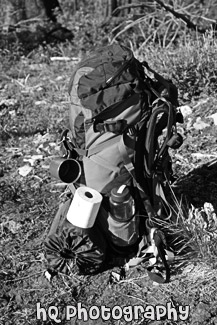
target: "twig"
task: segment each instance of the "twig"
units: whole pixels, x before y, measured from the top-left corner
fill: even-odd
[[[129,295],[119,291],[115,290],[114,291],[114,292],[119,293],[119,294],[128,298],[136,299],[137,300],[141,301],[142,303],[147,302],[145,300],[135,296]]]
[[[36,275],[42,274],[42,272],[36,272],[36,273],[28,275],[28,276],[20,278],[13,279],[4,281],[4,283],[13,282],[17,282],[27,279]]]
[[[117,16],[120,12],[121,11],[125,9],[138,8],[145,8],[143,7],[150,8],[151,6],[152,5],[142,4],[129,4],[127,5],[119,6],[119,7],[115,9],[112,13],[112,16]]]
[[[183,14],[176,11],[170,6],[165,4],[160,0],[155,0],[157,3],[167,11],[168,11],[173,14],[176,18],[181,19],[186,23],[187,27],[194,30],[199,32],[200,33],[204,34],[208,31],[207,30],[206,28],[202,28],[193,23],[192,21]]]
[[[116,39],[116,38],[120,36],[121,34],[125,32],[130,28],[137,24],[139,24],[142,20],[143,22],[144,17],[144,16],[140,18],[135,21],[131,22],[120,31],[115,35],[111,42],[112,44]]]
[[[213,19],[206,17],[198,15],[193,15],[192,13],[191,17],[193,18],[202,19],[207,21],[213,24],[217,23],[217,21]]]
[[[44,21],[43,19],[39,17],[34,17],[36,18],[31,18],[26,20],[22,20],[20,21],[15,24],[4,24],[0,25],[0,27],[8,27],[6,26],[14,27],[14,28],[18,27],[23,24],[28,23],[33,23],[37,22]]]

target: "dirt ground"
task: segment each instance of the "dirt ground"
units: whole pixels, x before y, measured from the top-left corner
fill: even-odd
[[[18,324],[54,324],[58,323],[65,324],[141,324],[168,324],[217,325],[217,292],[216,277],[217,259],[209,260],[196,258],[180,257],[171,264],[172,275],[170,284],[155,285],[148,277],[145,265],[141,265],[128,271],[126,279],[114,284],[109,284],[109,271],[93,276],[80,276],[75,274],[71,277],[60,275],[54,278],[50,284],[44,276],[46,265],[43,247],[43,243],[63,194],[63,186],[49,175],[49,164],[52,157],[59,155],[58,138],[68,122],[68,110],[67,83],[75,61],[66,62],[54,60],[41,55],[39,60],[24,58],[18,62],[9,60],[5,62],[1,77],[0,90],[0,234],[1,241],[0,254],[0,325]],[[184,143],[180,149],[171,153],[174,164],[174,171],[178,178],[173,188],[177,196],[185,198],[197,208],[202,208],[205,202],[211,203],[217,212],[217,129],[216,120],[209,115],[217,113],[217,97],[201,95],[184,104],[191,108],[191,113],[186,113],[184,125],[179,125],[179,131],[184,137]],[[141,316],[127,314],[127,309],[119,320],[120,310],[110,320],[104,321],[100,318],[86,322],[73,317],[67,321],[66,306],[76,306],[80,303],[83,307],[100,306],[112,307],[117,306],[151,306],[155,308],[160,305],[174,307],[176,311],[171,318],[166,314],[158,321],[150,318],[142,319]],[[190,306],[189,316],[187,320],[181,320],[179,306]],[[58,307],[58,317],[48,317],[49,305]],[[37,317],[37,303],[47,311],[42,320],[43,312]]]

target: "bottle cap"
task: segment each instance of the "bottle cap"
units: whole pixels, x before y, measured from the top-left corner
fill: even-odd
[[[117,203],[121,203],[129,199],[130,198],[130,194],[129,189],[125,186],[127,185],[123,185],[117,188],[113,188],[111,192],[111,197],[113,201]]]

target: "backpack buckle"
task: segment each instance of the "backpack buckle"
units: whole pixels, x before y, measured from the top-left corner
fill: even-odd
[[[100,134],[106,133],[107,132],[111,132],[117,134],[122,134],[125,129],[126,129],[128,125],[127,126],[127,121],[123,119],[123,120],[114,121],[110,121],[102,122],[104,121],[95,120],[93,124],[93,128],[94,132],[100,132]]]
[[[137,134],[137,130],[135,126],[129,126],[127,130],[127,134],[130,136],[133,136]]]
[[[172,137],[171,137],[167,143],[167,146],[174,149],[178,149],[182,144],[183,142],[183,138],[181,134],[179,133],[174,134]]]

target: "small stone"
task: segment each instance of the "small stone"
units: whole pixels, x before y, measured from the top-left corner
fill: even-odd
[[[208,118],[212,118],[214,120],[214,124],[217,125],[217,113],[213,114],[209,116],[206,117]]]
[[[190,106],[186,105],[182,106],[179,107],[179,108],[184,118],[187,116],[191,115],[192,114],[192,110]]]
[[[203,122],[199,116],[196,120],[196,121],[193,125],[193,127],[197,130],[201,130],[205,129],[205,128],[210,126],[210,124]]]

